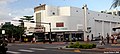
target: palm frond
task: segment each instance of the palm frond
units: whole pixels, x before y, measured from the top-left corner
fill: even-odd
[[[113,8],[119,7],[120,5],[120,0],[113,0],[113,4],[111,5],[110,9]]]

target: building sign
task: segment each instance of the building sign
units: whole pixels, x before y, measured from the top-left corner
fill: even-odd
[[[67,28],[53,28],[53,30],[67,30]]]
[[[45,32],[45,27],[36,27],[34,31],[37,32]]]
[[[5,30],[2,30],[2,34],[5,34]]]
[[[64,27],[64,23],[62,22],[58,22],[60,23],[56,23],[56,27]]]

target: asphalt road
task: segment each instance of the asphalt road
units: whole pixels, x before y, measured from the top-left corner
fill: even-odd
[[[103,52],[90,51],[88,50],[89,51],[85,50],[80,50],[80,52],[75,52],[67,50],[61,50],[56,48],[65,46],[65,44],[10,44],[7,46],[8,48],[7,54],[102,54],[107,53],[103,51]],[[112,46],[109,44],[107,44],[101,47],[108,48],[119,48],[120,46]],[[98,44],[98,41],[96,41],[92,43],[96,43],[98,47],[102,46]],[[81,41],[80,43],[82,43]],[[110,54],[112,54],[111,52]],[[116,52],[117,52],[117,51],[116,50]],[[109,52],[108,51],[108,53],[109,53]]]
[[[81,54],[78,52],[66,51],[57,49],[57,47],[60,47],[65,45],[60,45],[56,44],[52,45],[54,44],[10,44],[7,46],[8,48],[7,54]]]

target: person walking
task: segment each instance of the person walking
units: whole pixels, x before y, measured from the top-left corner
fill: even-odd
[[[111,35],[111,42],[113,45],[114,41],[114,37],[115,36]]]
[[[110,40],[109,35],[107,32],[107,37],[106,37],[108,45],[109,43],[109,38]]]
[[[33,36],[32,43],[36,43],[36,38],[34,37]]]
[[[114,44],[117,44],[117,35],[115,35],[114,38]]]
[[[101,46],[103,43],[105,45],[104,39],[103,36],[100,36],[101,41],[100,42]]]
[[[87,37],[87,42],[91,41],[89,39],[89,34]]]

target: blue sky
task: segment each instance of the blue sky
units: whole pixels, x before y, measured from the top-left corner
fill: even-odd
[[[57,6],[72,6],[81,8],[83,5],[83,4],[87,4],[88,5],[88,9],[90,10],[97,11],[105,10],[109,10],[110,7],[113,1],[114,0],[0,0],[0,21],[3,20],[11,20],[16,17],[28,15],[33,15],[34,11],[34,7],[40,5],[38,4],[43,4],[43,3],[48,5]]]

